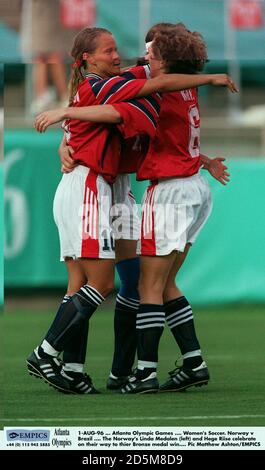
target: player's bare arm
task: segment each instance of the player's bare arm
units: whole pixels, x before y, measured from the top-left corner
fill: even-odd
[[[75,160],[72,157],[74,151],[71,147],[67,145],[65,136],[64,136],[59,147],[58,152],[61,162],[61,171],[64,173],[68,173],[72,171],[75,168],[76,164]]]
[[[227,171],[227,166],[223,163],[226,159],[224,157],[220,157],[210,158],[205,155],[201,154],[200,157],[204,169],[208,170],[211,175],[222,184],[225,185],[229,182],[229,178],[230,174]]]
[[[161,74],[154,78],[148,80],[144,85],[140,91],[136,96],[141,97],[148,95],[154,92],[169,92],[178,91],[186,89],[195,88],[199,86],[207,85],[220,86],[226,86],[232,93],[239,92],[237,87],[229,75],[225,74],[201,74],[195,75],[173,74]]]
[[[73,107],[59,108],[41,113],[42,114],[38,115],[35,121],[35,127],[38,132],[42,133],[51,125],[62,121],[66,119],[76,119],[84,121],[100,122],[105,123],[121,123],[121,117],[118,111],[110,105],[94,105],[96,106],[82,107]]]

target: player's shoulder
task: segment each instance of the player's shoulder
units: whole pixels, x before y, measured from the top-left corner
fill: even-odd
[[[107,92],[115,86],[120,86],[118,85],[124,82],[124,80],[119,76],[114,76],[114,77],[102,79],[102,78],[98,79],[94,79],[89,77],[87,78],[88,82],[88,87],[95,96],[97,96],[101,93],[105,93]]]
[[[127,79],[138,79],[140,78],[145,79],[150,78],[150,69],[149,65],[145,65],[143,66],[134,66],[129,68],[124,71],[123,72],[121,76]]]
[[[83,81],[78,85],[78,92],[80,95],[85,94],[89,92],[91,92],[91,90],[94,84],[98,83],[101,79],[97,76],[87,75]]]

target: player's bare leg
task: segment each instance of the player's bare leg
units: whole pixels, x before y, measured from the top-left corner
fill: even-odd
[[[66,266],[68,274],[68,279],[67,294],[68,296],[72,296],[74,294],[85,284],[87,280],[82,268],[79,263],[77,259],[67,258],[65,261]]]
[[[168,255],[164,256],[141,256],[140,263],[141,272],[139,285],[140,299],[141,304],[153,303],[163,305],[163,294],[166,284],[168,276],[176,259],[177,253],[174,251]]]
[[[136,250],[137,245],[137,241],[135,240],[130,240],[120,239],[115,241],[115,263],[117,263],[126,259],[132,259],[136,257],[137,257]]]
[[[176,252],[176,257],[172,267],[169,273],[163,293],[163,302],[164,304],[174,299],[182,296],[183,295],[181,291],[177,286],[176,283],[176,278],[177,274],[182,266],[188,254],[191,245],[187,244],[185,248],[184,252]]]

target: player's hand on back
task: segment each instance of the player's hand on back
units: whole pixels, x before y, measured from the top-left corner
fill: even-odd
[[[74,151],[72,147],[65,144],[65,142],[62,142],[60,146],[58,151],[61,162],[61,171],[64,173],[70,173],[75,168],[76,164],[75,160],[71,157],[74,153]]]
[[[211,80],[211,84],[215,86],[225,86],[233,93],[237,92],[239,91],[236,85],[230,76],[226,74],[213,74]]]
[[[227,171],[227,166],[223,163],[226,159],[223,157],[217,157],[211,159],[207,166],[207,168],[210,174],[217,180],[222,184],[225,185],[230,181],[229,177],[230,175]]]

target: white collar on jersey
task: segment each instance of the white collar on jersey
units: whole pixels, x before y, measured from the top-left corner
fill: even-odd
[[[149,41],[151,42],[147,42],[145,45],[147,54],[149,51],[149,49],[152,44],[153,41]]]
[[[100,76],[94,73],[87,73],[86,76],[86,78],[97,78],[102,80],[104,79]]]

